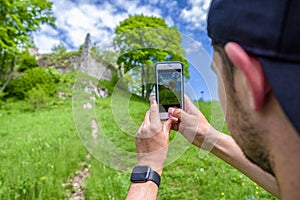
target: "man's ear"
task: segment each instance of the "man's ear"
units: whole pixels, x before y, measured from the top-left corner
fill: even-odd
[[[251,95],[251,107],[255,110],[260,110],[263,105],[266,97],[270,90],[270,88],[262,69],[261,65],[257,58],[253,56],[247,54],[242,47],[238,44],[233,42],[228,42],[225,47],[225,51],[231,61],[234,65],[235,67],[239,68],[244,75],[250,89]]]

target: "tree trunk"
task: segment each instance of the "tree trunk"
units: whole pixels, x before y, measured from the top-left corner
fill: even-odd
[[[149,82],[146,86],[146,96],[145,98],[148,102],[150,98],[150,92],[151,94],[150,89],[150,85]]]
[[[145,75],[144,71],[144,67],[142,64],[142,74],[141,78],[142,88],[142,98],[144,98],[145,94],[145,88],[144,77],[145,79],[144,75]]]
[[[11,79],[13,74],[13,70],[15,65],[15,58],[13,58],[11,64],[10,72],[9,73],[7,77],[6,78],[5,82],[2,87],[0,93],[4,92],[4,91],[6,88],[8,84]]]
[[[2,81],[2,77],[4,72],[4,68],[5,64],[6,56],[7,53],[5,51],[4,53],[1,64],[0,73],[0,84]]]
[[[146,95],[145,99],[148,101],[150,98],[150,96],[153,90],[154,86],[153,84],[149,83],[146,85]]]
[[[146,84],[146,93],[145,100],[148,101],[150,97],[149,88],[149,84]]]
[[[150,90],[150,86],[149,83],[150,85],[149,80],[149,67],[151,66],[147,65],[146,64],[146,69],[145,80],[146,90],[145,88],[146,92],[145,100],[148,101],[150,97],[149,88]]]

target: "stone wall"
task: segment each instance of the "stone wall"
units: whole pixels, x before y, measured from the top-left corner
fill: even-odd
[[[79,67],[80,54],[76,52],[71,52],[73,53],[68,53],[64,55],[60,56],[55,54],[45,54],[41,55],[39,59],[37,61],[38,65],[46,68],[51,67],[53,67],[62,73],[69,73],[69,72],[77,70]]]
[[[80,59],[79,69],[78,70],[96,78],[100,80],[111,80],[113,71],[112,69],[100,62],[96,59],[92,57],[90,51],[91,47],[91,43],[90,34],[87,34],[83,47]]]
[[[47,54],[41,55],[37,61],[39,65],[46,68],[53,67],[62,73],[66,73],[77,70],[83,72],[100,80],[107,80],[107,81],[111,80],[114,69],[111,68],[100,62],[90,54],[91,44],[90,36],[91,35],[87,34],[81,53],[79,52],[69,52],[63,55]]]

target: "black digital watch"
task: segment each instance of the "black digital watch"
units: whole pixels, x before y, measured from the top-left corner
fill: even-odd
[[[153,181],[159,188],[160,182],[160,176],[156,171],[152,170],[152,168],[148,166],[137,166],[135,167],[134,167],[131,174],[131,179],[130,177],[131,182],[136,183],[141,183],[149,181]]]

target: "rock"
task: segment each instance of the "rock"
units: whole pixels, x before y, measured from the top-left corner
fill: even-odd
[[[115,70],[111,67],[107,66],[108,65],[103,63],[105,62],[101,62],[92,56],[90,52],[91,47],[91,43],[90,34],[87,34],[83,46],[81,53],[79,52],[68,52],[62,55],[52,54],[39,54],[35,48],[32,54],[36,56],[38,65],[45,68],[53,67],[62,73],[68,73],[74,71],[79,71],[89,75],[98,79],[99,80],[104,80],[109,81],[112,79],[112,75]]]

